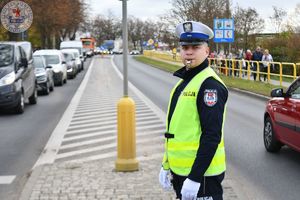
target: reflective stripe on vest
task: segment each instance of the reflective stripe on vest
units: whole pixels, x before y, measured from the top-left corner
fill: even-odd
[[[208,67],[193,78],[184,89],[179,97],[168,128],[168,119],[167,122],[167,132],[174,134],[174,138],[166,140],[166,151],[163,162],[164,168],[169,167],[175,173],[179,175],[187,176],[190,172],[196,156],[199,146],[202,146],[199,143],[202,132],[197,106],[197,98],[199,90],[202,84],[207,78],[212,77],[216,79],[226,87],[222,80],[217,75],[212,68]],[[222,132],[221,141],[211,162],[204,176],[212,176],[220,174],[225,171],[226,167],[225,162],[225,154],[223,134],[223,127],[225,119],[226,104],[223,115]],[[181,79],[176,85],[171,92],[170,98],[170,102],[177,87],[182,81]],[[169,108],[170,110],[170,104],[169,102]],[[167,114],[169,115],[169,109]]]

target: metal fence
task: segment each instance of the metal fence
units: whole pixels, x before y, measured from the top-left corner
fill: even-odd
[[[209,65],[219,73],[229,76],[250,80],[252,79],[258,81],[264,78],[266,82],[270,83],[271,80],[275,80],[279,81],[281,87],[283,81],[287,82],[291,82],[297,78],[300,71],[300,63],[274,62],[252,61],[245,60],[227,59],[213,58],[209,58]],[[178,64],[182,62],[180,57],[177,53],[176,55],[169,52],[153,51],[147,51],[145,50],[143,54],[148,57],[150,57],[178,63]]]

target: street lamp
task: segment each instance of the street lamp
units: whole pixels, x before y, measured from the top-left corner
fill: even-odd
[[[122,1],[122,21],[123,27],[122,31],[123,43],[123,82],[124,80],[123,87],[124,96],[119,100],[117,108],[118,112],[118,128],[117,151],[117,159],[115,165],[116,171],[134,171],[138,170],[139,163],[136,159],[136,140],[135,127],[136,129],[135,120],[135,103],[132,98],[128,97],[128,68],[127,70],[128,60],[127,58],[128,54],[128,39],[127,16],[127,0],[119,0]]]

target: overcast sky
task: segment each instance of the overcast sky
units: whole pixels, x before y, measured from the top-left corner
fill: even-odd
[[[127,9],[128,14],[144,20],[147,19],[157,19],[157,16],[164,14],[172,7],[171,0],[128,0],[127,3],[128,11]],[[241,7],[246,8],[250,7],[254,7],[262,18],[267,19],[272,15],[273,11],[272,5],[281,8],[288,12],[292,12],[298,2],[299,4],[300,2],[299,0],[232,0],[232,4],[234,8],[237,4]],[[122,14],[122,1],[118,0],[86,0],[92,10],[91,13],[94,16],[98,14],[107,15],[109,10],[116,16],[121,18]],[[265,30],[266,33],[271,30],[271,28],[267,28],[270,30]],[[266,21],[267,24],[270,21]]]

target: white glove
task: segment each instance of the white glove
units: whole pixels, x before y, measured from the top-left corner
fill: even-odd
[[[187,178],[184,182],[181,190],[182,200],[196,200],[197,198],[197,194],[201,184],[197,182],[191,180]]]
[[[172,185],[170,179],[170,170],[164,170],[162,167],[159,174],[159,181],[162,187],[166,190],[168,190],[172,188]]]

